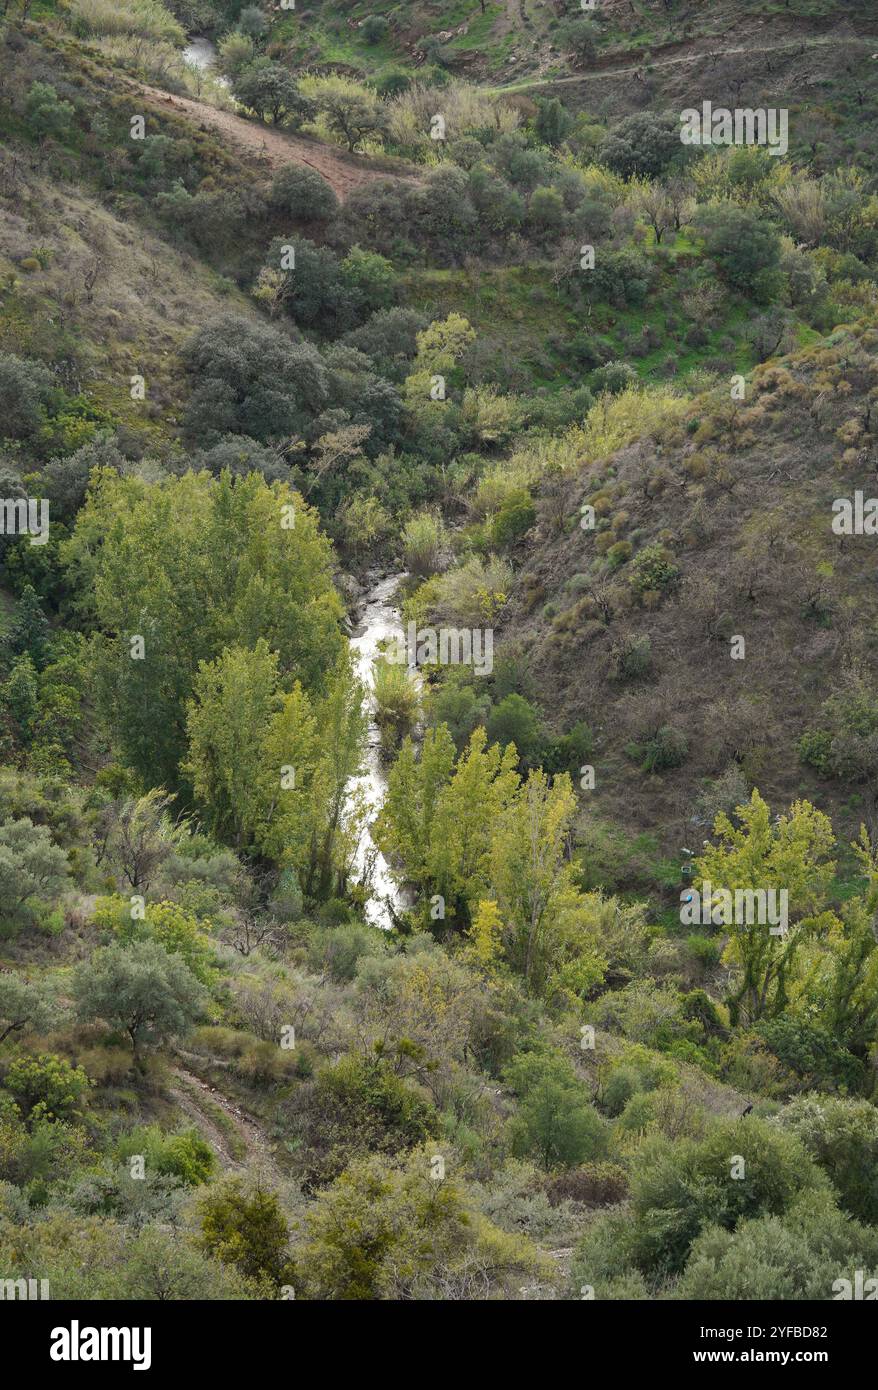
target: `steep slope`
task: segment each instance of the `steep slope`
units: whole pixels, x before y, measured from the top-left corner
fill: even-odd
[[[18,165],[12,174],[12,159],[8,154],[1,168],[5,178],[0,194],[0,273],[6,285],[0,300],[0,350],[40,357],[56,366],[65,382],[75,390],[85,390],[96,404],[129,422],[134,435],[159,436],[174,431],[185,385],[180,372],[178,350],[196,325],[230,309],[256,320],[257,314],[251,300],[185,252],[173,248],[155,234],[132,226],[83,189],[48,180]],[[147,397],[142,404],[131,399],[129,380],[134,373],[146,379]]]
[[[374,181],[392,176],[413,179],[414,175],[400,174],[379,163],[344,154],[341,150],[246,119],[203,102],[178,96],[144,84],[137,84],[137,88],[154,104],[170,108],[217,135],[227,148],[269,172],[274,172],[291,164],[312,168],[325,179],[341,202],[355,189]]]
[[[845,778],[819,777],[799,760],[801,736],[823,726],[822,703],[854,671],[873,681],[878,667],[870,636],[878,609],[874,586],[875,536],[838,536],[833,531],[833,500],[875,491],[878,336],[873,319],[833,334],[829,342],[756,369],[743,402],[732,401],[727,390],[693,402],[684,414],[607,458],[584,457],[574,477],[542,484],[540,521],[518,580],[504,642],[523,659],[544,708],[551,711],[561,732],[583,719],[595,730],[595,790],[583,797],[583,815],[606,815],[655,832],[668,850],[690,842],[697,797],[707,781],[736,766],[779,806],[803,794],[832,809],[847,829],[876,822],[875,779],[865,736]]]

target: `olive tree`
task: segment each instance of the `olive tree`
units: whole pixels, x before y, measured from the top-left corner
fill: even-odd
[[[171,955],[155,942],[141,941],[122,946],[114,945],[96,950],[90,960],[79,965],[73,976],[73,992],[79,1018],[88,1021],[99,1019],[127,1033],[130,1039],[135,1063],[139,1060],[142,1046],[146,1043],[160,1044],[173,1035],[185,1033],[199,1014],[207,993],[179,956]]]

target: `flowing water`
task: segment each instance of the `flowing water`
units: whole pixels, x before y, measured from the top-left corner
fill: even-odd
[[[382,805],[386,789],[386,778],[381,753],[379,730],[374,722],[373,663],[379,654],[381,644],[401,630],[400,612],[391,599],[403,576],[398,574],[383,578],[369,590],[363,602],[355,635],[350,641],[355,673],[367,690],[370,716],[364,772],[350,784],[351,794],[362,789],[367,807],[366,825],[359,845],[354,867],[359,879],[371,864],[371,895],[364,912],[369,922],[386,929],[393,925],[393,909],[399,911],[408,905],[403,892],[395,884],[387,861],[377,848],[372,837],[371,828]]]
[[[220,86],[229,86],[228,81],[214,70],[217,58],[217,49],[213,42],[205,37],[190,37],[183,51],[183,58],[189,64],[206,72],[210,72]]]

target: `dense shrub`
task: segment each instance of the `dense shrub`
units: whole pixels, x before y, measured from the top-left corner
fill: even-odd
[[[277,171],[273,177],[269,197],[269,204],[275,211],[289,216],[304,223],[322,223],[331,221],[338,211],[339,203],[333,190],[324,178],[311,168],[290,164]]]
[[[3,1083],[7,1091],[15,1098],[26,1118],[33,1124],[41,1120],[69,1120],[80,1118],[91,1082],[83,1069],[72,1065],[65,1059],[53,1053],[43,1053],[35,1056],[22,1055],[13,1059],[6,1071]]]
[[[191,440],[210,446],[228,434],[248,436],[260,442],[302,433],[327,400],[328,388],[325,366],[312,344],[294,341],[277,329],[228,314],[205,325],[183,349],[182,357],[192,380],[192,391],[185,411],[184,428]]]
[[[548,1198],[553,1207],[567,1201],[579,1202],[594,1207],[611,1205],[623,1200],[628,1191],[628,1181],[625,1169],[616,1164],[604,1162],[584,1165],[554,1176],[547,1187]]]
[[[795,1099],[780,1112],[778,1123],[798,1137],[810,1155],[828,1175],[838,1193],[842,1207],[857,1219],[874,1224],[878,1223],[878,1110],[871,1101],[812,1093]]]

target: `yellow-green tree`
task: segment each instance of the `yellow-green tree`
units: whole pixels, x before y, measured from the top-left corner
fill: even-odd
[[[551,927],[552,903],[570,883],[571,873],[568,852],[576,799],[568,773],[550,780],[542,769],[531,770],[527,778],[494,820],[491,839],[489,876],[492,890],[504,922],[504,936],[507,958],[528,984],[544,980],[549,956],[547,941]]]
[[[441,895],[447,920],[466,925],[480,898],[486,896],[493,826],[519,785],[516,750],[510,743],[504,751],[498,744],[488,745],[484,727],[478,727],[455,762],[455,745],[446,724],[427,731],[420,759],[407,738],[388,779],[388,791],[376,829],[378,846],[395,862],[401,864],[405,877],[430,895]]]
[[[429,874],[428,865],[434,818],[439,794],[451,777],[455,762],[455,744],[446,724],[441,724],[425,731],[419,757],[411,738],[406,738],[389,774],[386,796],[373,833],[380,848],[394,862],[402,866],[406,877],[418,886],[427,887]]]
[[[187,748],[187,708],[201,664],[215,662],[226,648],[254,649],[262,637],[276,657],[283,686],[298,679],[310,694],[324,694],[346,643],[340,627],[341,603],[333,586],[331,546],[319,529],[316,513],[284,483],[267,484],[256,472],[245,477],[189,473],[155,484],[103,469],[94,474],[89,494],[63,552],[80,611],[95,631],[91,652],[102,709],[124,759],[138,772],[146,785],[181,786],[180,764]]]
[[[183,764],[207,822],[216,837],[240,850],[254,847],[278,864],[294,868],[304,880],[308,891],[324,896],[332,887],[342,890],[357,834],[356,816],[344,814],[348,784],[360,767],[365,729],[362,688],[352,680],[348,662],[340,663],[323,698],[311,699],[298,681],[287,694],[280,689],[277,657],[260,638],[254,649],[228,647],[216,662],[202,663],[188,711],[189,754]]]
[[[404,389],[407,402],[421,411],[430,407],[441,408],[438,402],[430,400],[433,378],[440,376],[448,382],[465,350],[476,338],[476,332],[465,317],[453,311],[445,320],[435,320],[425,329],[418,333],[416,338],[417,352],[412,372],[405,380]]]
[[[442,895],[453,916],[460,913],[465,922],[480,898],[487,896],[493,832],[499,817],[510,801],[519,784],[517,751],[511,743],[503,751],[498,744],[488,745],[484,728],[480,727],[473,732],[467,747],[458,759],[453,776],[438,795],[427,858],[427,872],[436,892]]]
[[[482,966],[491,968],[502,955],[503,922],[496,902],[491,899],[481,899],[478,904],[471,927],[468,933],[469,943],[473,958]]]
[[[190,778],[213,835],[240,850],[251,842],[260,813],[259,798],[266,726],[278,705],[278,659],[262,638],[254,648],[228,647],[216,661],[203,663],[198,672],[188,711],[189,754],[182,768]]]
[[[414,1150],[397,1164],[377,1155],[353,1163],[333,1184],[321,1189],[307,1216],[307,1238],[296,1255],[301,1279],[310,1298],[404,1300],[428,1297],[439,1287],[451,1299],[510,1296],[522,1277],[542,1270],[540,1257],[528,1240],[501,1231],[479,1213],[465,1184],[456,1173],[455,1155],[448,1155],[449,1171],[443,1176],[436,1176],[433,1157],[435,1144]]]
[[[733,893],[739,890],[787,891],[789,928],[781,934],[772,934],[766,921],[743,921],[732,927],[725,958],[737,968],[737,981],[728,1001],[733,1024],[743,1019],[751,1022],[780,1011],[787,1000],[787,984],[795,955],[804,938],[822,930],[836,920],[832,914],[822,915],[836,863],[828,857],[836,844],[830,819],[806,800],[794,802],[787,815],[772,816],[767,804],[755,789],[748,803],[736,808],[737,827],[724,812],[718,816],[713,827],[716,840],[695,860],[695,885],[708,881],[713,889]]]

